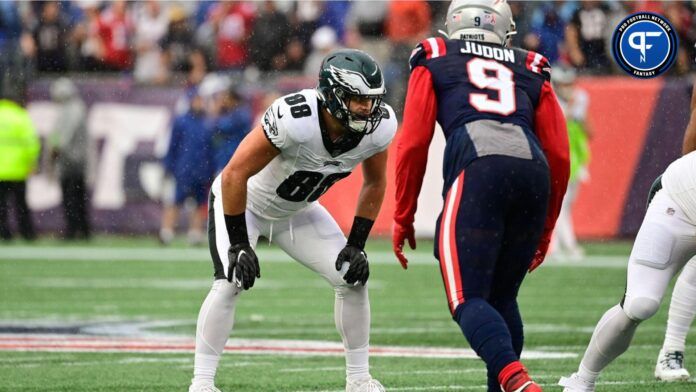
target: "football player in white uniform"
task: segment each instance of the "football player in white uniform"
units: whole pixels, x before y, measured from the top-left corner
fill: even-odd
[[[678,278],[672,294],[665,337],[662,348],[659,353],[656,364],[654,374],[657,379],[668,382],[685,381],[690,380],[690,374],[684,366],[684,354],[686,342],[686,338],[693,320],[696,315],[696,260],[692,258],[683,269]],[[693,87],[690,109],[691,116],[685,132],[681,153],[686,154],[696,150],[696,83]]]
[[[683,354],[687,332],[696,311],[696,266],[692,258],[696,253],[696,150],[696,98],[692,98],[692,117],[685,134],[683,146],[684,156],[674,161],[654,183],[648,198],[648,209],[634,243],[628,264],[625,296],[621,302],[607,311],[598,322],[577,372],[560,379],[559,385],[564,386],[564,392],[593,392],[600,372],[610,363],[628,349],[637,326],[657,312],[669,282],[683,268],[674,290],[670,312],[667,334],[663,348],[660,352],[655,371],[656,378],[666,381],[689,380],[689,374],[683,366]]]
[[[279,98],[267,109],[262,122],[248,134],[212,186],[209,205],[209,243],[215,271],[215,281],[201,308],[197,323],[194,375],[189,391],[217,391],[213,382],[220,357],[233,325],[235,305],[243,291],[250,289],[262,274],[254,249],[259,236],[267,237],[291,257],[322,276],[335,290],[335,323],[344,343],[346,359],[346,391],[384,391],[382,385],[370,376],[368,360],[370,313],[367,285],[369,266],[364,246],[383,199],[386,185],[387,148],[396,133],[397,123],[393,110],[381,101],[385,93],[384,80],[379,65],[363,51],[346,49],[331,53],[323,60],[317,88],[304,90]],[[316,200],[337,181],[347,176],[361,161],[364,179],[352,228],[347,240],[333,218]]]

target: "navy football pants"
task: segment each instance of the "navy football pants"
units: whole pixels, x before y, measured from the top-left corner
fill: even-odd
[[[508,364],[519,359],[523,344],[523,326],[516,299],[520,287],[540,240],[544,225],[549,195],[549,171],[545,162],[502,156],[486,156],[475,160],[459,174],[447,192],[443,209],[438,221],[436,232],[435,256],[439,260],[450,311],[453,317],[459,324],[470,345],[487,364],[490,391],[500,391],[496,375]]]

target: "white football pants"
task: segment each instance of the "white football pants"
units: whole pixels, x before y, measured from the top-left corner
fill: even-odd
[[[602,370],[629,347],[634,333],[639,323],[653,316],[658,310],[669,282],[696,253],[696,227],[673,200],[665,190],[660,190],[651,202],[634,243],[628,265],[625,297],[621,304],[613,307],[606,312],[598,323],[579,367],[578,375],[586,381],[594,382]]]
[[[250,244],[255,247],[260,235],[268,238],[282,249],[291,257],[321,276],[334,288],[335,294],[334,318],[336,327],[342,338],[346,353],[347,377],[359,379],[369,377],[368,350],[369,341],[370,311],[367,286],[346,284],[342,277],[343,272],[336,271],[335,264],[338,255],[347,243],[344,235],[331,215],[319,203],[314,203],[288,219],[273,221],[262,218],[247,210],[246,219]],[[225,280],[229,263],[227,252],[230,244],[224,220],[220,190],[214,188],[209,220],[209,232],[211,253],[215,266],[217,279],[202,306],[197,323],[195,364],[193,382],[212,382],[219,359],[232,328],[236,302],[243,291]],[[260,257],[261,272],[263,277],[264,263]]]
[[[635,240],[628,264],[626,296],[623,305],[624,310],[629,317],[636,321],[642,321],[652,316],[658,309],[670,281],[696,253],[696,225],[686,216],[681,208],[676,204],[665,190],[661,190],[656,194],[651,203]]]

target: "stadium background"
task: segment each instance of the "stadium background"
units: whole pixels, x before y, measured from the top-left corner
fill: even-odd
[[[448,2],[274,2],[281,14],[266,12],[267,3],[159,2],[162,30],[178,32],[154,40],[155,61],[138,68],[138,21],[146,2],[119,3],[91,0],[59,3],[59,20],[48,23],[42,15],[54,3],[0,1],[0,93],[24,98],[44,144],[40,166],[29,181],[29,196],[40,238],[31,243],[20,240],[0,244],[0,391],[183,391],[191,378],[196,315],[211,283],[208,249],[190,247],[180,240],[163,249],[154,242],[161,215],[162,173],[160,161],[179,102],[187,89],[208,73],[218,72],[232,79],[256,113],[264,109],[268,97],[315,85],[315,73],[303,71],[313,52],[312,35],[327,25],[336,33],[338,45],[364,48],[379,59],[387,76],[390,102],[399,112],[408,72],[406,60],[414,44],[440,30]],[[514,44],[536,49],[555,62],[577,65],[580,85],[590,93],[589,123],[594,129],[589,182],[583,184],[574,213],[577,231],[586,241],[583,261],[550,260],[527,278],[519,296],[525,323],[526,363],[545,390],[559,390],[557,379],[575,370],[599,316],[623,296],[626,260],[645,207],[648,184],[679,154],[692,84],[695,30],[693,1],[592,2],[513,2],[518,31]],[[256,391],[342,391],[344,361],[331,318],[333,294],[320,279],[276,249],[261,242],[258,250],[263,276],[238,306],[235,328],[216,381],[223,390]],[[397,266],[387,239],[368,241],[372,317],[373,375],[395,391],[484,390],[485,370],[448,316],[439,273],[428,242],[420,240],[406,272]],[[49,98],[49,85],[63,75],[75,81],[89,108],[88,127],[92,143],[89,179],[93,224],[98,235],[89,242],[63,242],[59,187],[48,166],[45,147],[57,110]],[[618,72],[604,46],[619,18],[638,9],[666,14],[680,33],[679,60],[665,78],[637,81]],[[654,362],[663,337],[667,308],[664,303],[658,315],[641,325],[628,352],[608,368],[598,384],[603,392],[692,390],[694,384],[667,385],[653,381]],[[418,216],[419,234],[426,236],[440,205],[439,139],[435,139]],[[352,217],[361,175],[358,171],[337,185],[322,199],[345,229]],[[110,25],[124,33],[120,52],[109,56],[98,50],[98,21],[109,19],[122,3],[130,23]],[[392,182],[375,231],[384,237],[390,230]],[[572,50],[568,27],[589,38],[583,50]],[[229,37],[242,38],[244,51],[219,51],[233,46]],[[686,345],[687,367],[696,355],[692,345]],[[255,43],[251,36],[260,34],[268,40]],[[43,40],[53,51],[41,50]],[[258,49],[272,49],[272,57]]]
[[[3,22],[0,33],[4,50],[2,90],[23,95],[39,133],[45,139],[51,131],[55,108],[49,99],[49,83],[64,74],[76,82],[89,108],[88,131],[93,145],[89,173],[93,224],[97,232],[120,233],[153,233],[158,229],[163,175],[157,163],[166,149],[171,118],[182,109],[182,95],[213,71],[231,79],[257,115],[268,102],[268,97],[316,85],[311,63],[331,49],[342,46],[363,48],[374,55],[383,66],[389,93],[387,100],[400,113],[408,72],[407,59],[413,45],[440,30],[448,2],[201,2],[63,2],[1,3]],[[686,122],[693,65],[694,13],[693,2],[592,2],[512,2],[518,31],[512,44],[538,50],[556,64],[576,65],[581,76],[579,84],[590,93],[588,121],[594,132],[589,182],[583,182],[573,215],[580,238],[614,238],[634,235],[639,225],[649,184],[679,153],[681,136]],[[617,20],[638,9],[659,12],[669,17],[681,36],[678,60],[668,77],[639,81],[619,73],[606,47]],[[61,231],[60,192],[57,182],[46,169],[46,158],[28,184],[28,196],[39,232],[54,233]],[[431,153],[425,191],[422,195],[416,225],[420,236],[430,236],[442,199],[433,189],[440,189],[441,140],[435,140]],[[361,177],[358,170],[321,198],[345,230],[350,223]],[[389,233],[393,194],[392,181],[374,232],[383,236]],[[579,34],[580,61],[569,36],[571,28]],[[157,34],[150,32],[153,22],[162,26]],[[94,42],[101,42],[101,50],[93,50]]]

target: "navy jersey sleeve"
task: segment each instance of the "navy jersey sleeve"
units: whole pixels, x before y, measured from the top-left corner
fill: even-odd
[[[538,53],[532,51],[528,51],[525,57],[525,66],[527,70],[542,77],[546,81],[550,81],[551,77],[551,67],[547,58],[542,55]]]
[[[530,81],[527,85],[526,92],[530,98],[533,106],[536,108],[539,103],[539,100],[542,94],[542,86],[551,80],[551,67],[546,57],[538,53],[521,49],[515,49],[517,54],[517,58],[516,62],[521,72],[525,74],[524,78]]]
[[[415,47],[411,53],[409,60],[409,66],[411,71],[418,66],[425,65],[425,54],[422,42]]]
[[[418,66],[425,66],[431,60],[440,57],[444,57],[447,52],[446,44],[444,39],[440,37],[432,37],[421,41],[412,52],[409,61],[410,69],[412,70]]]

